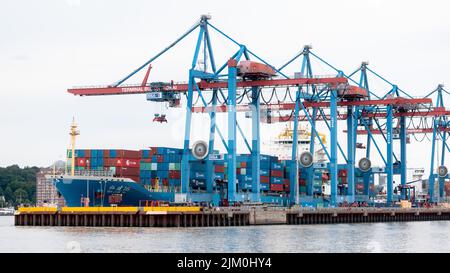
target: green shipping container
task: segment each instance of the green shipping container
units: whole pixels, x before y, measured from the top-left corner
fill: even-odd
[[[300,193],[306,193],[307,191],[307,187],[305,186],[300,186],[299,189]]]

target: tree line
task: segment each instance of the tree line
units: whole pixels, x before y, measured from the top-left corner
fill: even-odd
[[[6,167],[0,167],[0,207],[9,206],[16,206],[20,204],[27,204],[31,205],[36,203],[36,175],[39,171],[39,167],[27,167],[21,168],[17,165],[13,165]]]

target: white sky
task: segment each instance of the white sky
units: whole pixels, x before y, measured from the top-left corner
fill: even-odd
[[[304,44],[312,44],[314,52],[345,72],[350,73],[363,61],[370,60],[370,67],[415,96],[425,95],[439,84],[449,82],[450,50],[450,1],[323,1],[199,1],[107,1],[61,0],[23,1],[3,0],[0,5],[0,122],[1,126],[0,167],[12,164],[45,166],[63,157],[69,142],[68,130],[73,115],[79,124],[81,132],[78,142],[79,148],[118,148],[139,149],[151,146],[182,146],[184,125],[184,109],[168,111],[170,123],[162,125],[152,122],[153,114],[161,111],[161,106],[146,101],[144,96],[74,97],[65,91],[72,86],[113,83],[140,65],[194,24],[202,13],[211,13],[213,24],[277,67],[301,50]],[[150,81],[186,81],[189,65],[193,55],[196,33],[155,64]],[[409,150],[408,164],[428,168],[430,143],[418,144],[413,141]],[[216,35],[212,39],[217,61],[222,64],[236,49]],[[204,119],[196,117],[193,125],[197,133],[192,139],[208,138]],[[263,126],[263,141],[273,136],[280,125]],[[316,74],[329,74],[322,64],[313,68]],[[374,89],[379,88],[380,93],[388,91],[382,83],[375,81],[372,85]],[[250,123],[242,118],[243,128]],[[298,71],[298,62],[291,72]],[[246,152],[242,145],[238,152]],[[140,82],[142,78],[137,77],[134,82]]]

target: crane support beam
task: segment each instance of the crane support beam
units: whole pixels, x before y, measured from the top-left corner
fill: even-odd
[[[418,128],[416,129],[408,129],[406,130],[406,134],[432,134],[433,132],[433,128]],[[381,131],[378,129],[371,129],[371,134],[374,135],[386,134],[388,132],[385,130]],[[367,135],[369,131],[365,130],[358,130],[357,133],[359,135]],[[439,131],[444,132],[450,133],[450,128],[441,128],[437,130]],[[347,132],[347,130],[343,130],[343,132]]]
[[[450,116],[450,111],[442,107],[436,107],[438,108],[427,109],[420,111],[417,110],[405,112],[394,112],[394,118],[405,116],[403,117],[429,117],[446,115]],[[265,110],[286,111],[295,109],[295,103],[277,103],[275,104],[261,104],[260,109]],[[366,102],[372,102],[372,101],[359,101],[364,104],[358,104],[355,100],[351,102],[338,102],[338,106],[342,107],[355,106],[362,106],[372,105],[372,104]],[[306,101],[303,103],[306,108],[312,108],[319,107],[321,108],[330,106],[328,102],[320,102],[314,103]],[[386,113],[373,113],[365,111],[362,111],[361,117],[384,118],[388,117]],[[397,105],[398,100],[394,99],[393,100],[373,101],[374,105]],[[196,113],[203,113],[214,110],[211,107],[193,107],[192,111]],[[251,112],[250,105],[242,104],[236,106],[236,111],[241,112]],[[413,105],[431,102],[429,99],[413,99],[422,102],[420,103],[413,101],[408,102],[407,105]],[[216,112],[221,113],[227,112],[227,105],[218,105],[215,109]],[[337,116],[340,119],[346,119],[346,114]],[[304,118],[304,116],[300,115],[300,119]],[[327,120],[331,117],[327,114]],[[404,101],[403,104],[407,104]]]
[[[337,114],[336,116],[337,110],[337,91],[332,89],[331,94],[331,116],[330,125],[331,145],[330,149],[331,153],[330,166],[329,165],[331,192],[331,205],[336,206],[338,201],[337,198],[338,173],[338,169],[337,162],[338,164],[337,151],[338,144],[337,127]]]
[[[389,105],[393,105],[396,107],[409,106],[418,105],[431,104],[433,100],[426,98],[415,98],[411,99],[403,98],[390,98],[392,99],[376,100],[372,100],[350,101],[342,101],[338,103],[338,106],[369,106],[382,105],[386,106]],[[330,102],[311,102],[305,101],[304,103],[305,107],[322,107],[320,108],[330,107]]]
[[[412,118],[425,117],[450,116],[450,111],[445,109],[444,107],[437,107],[430,110],[418,111],[402,112],[398,112],[394,113],[394,118],[408,117]],[[294,121],[294,115],[279,115],[277,116],[271,116],[270,120],[262,118],[261,122],[269,123],[286,122]],[[268,110],[286,110],[286,108],[290,108],[290,104],[285,104],[282,106],[278,104],[270,105],[261,105],[261,109]],[[388,114],[384,113],[376,113],[362,112],[360,117],[369,118],[386,118]],[[330,120],[330,115],[321,115],[316,117],[316,120]],[[338,114],[338,120],[347,120],[347,114]],[[299,121],[307,121],[307,117],[304,115],[299,115],[298,118]],[[241,105],[243,106],[238,106],[239,111],[246,111],[247,107],[246,105]],[[200,109],[194,107],[194,111],[200,111]],[[414,133],[415,131],[413,130],[407,133]],[[421,133],[420,129],[417,133]]]
[[[334,86],[340,84],[345,84],[348,82],[346,78],[306,78],[284,79],[254,80],[256,81],[238,81],[236,84],[236,88],[246,88],[259,86],[260,87],[276,87],[287,86],[310,85],[328,84]],[[150,85],[145,86],[137,85],[133,85],[118,87],[111,86],[97,87],[76,88],[68,89],[68,92],[74,95],[84,96],[107,95],[139,94],[153,91],[150,83]],[[201,90],[226,89],[228,88],[228,82],[209,82],[202,80],[197,83],[197,84]],[[175,83],[162,89],[157,91],[180,92],[184,92],[188,91],[188,83]]]
[[[392,106],[388,106],[387,112],[388,114],[387,119],[387,123],[386,128],[387,126],[386,141],[387,150],[386,157],[387,162],[386,166],[387,184],[387,195],[386,199],[387,203],[387,207],[392,205],[393,197],[393,174],[394,176],[393,169],[393,113]]]

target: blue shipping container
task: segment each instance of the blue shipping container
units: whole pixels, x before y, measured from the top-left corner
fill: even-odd
[[[270,169],[270,162],[268,161],[261,161],[260,166],[261,169],[268,169],[266,170]]]
[[[283,170],[283,165],[281,163],[277,163],[275,162],[271,164],[271,169],[274,170]]]
[[[150,150],[142,150],[142,158],[148,159],[150,156]]]
[[[169,172],[167,171],[157,171],[156,173],[157,177],[159,177],[161,179],[169,178]]]
[[[98,163],[98,159],[95,157],[91,158],[91,159],[90,163],[91,161],[91,166],[97,166],[98,165],[97,161]]]
[[[195,172],[191,172],[191,178],[194,179],[204,179],[206,178],[206,174],[204,172],[200,172],[194,171]]]
[[[240,182],[239,184],[239,188],[242,189],[250,189],[252,188],[252,184],[248,182]]]
[[[85,151],[83,150],[75,150],[75,157],[85,157]]]
[[[252,176],[250,175],[237,175],[237,178],[239,182],[250,182],[251,184],[252,180]]]
[[[191,180],[190,182],[190,186],[193,187],[206,187],[206,181],[204,180]]]
[[[169,163],[158,163],[157,166],[157,170],[160,171],[169,171]]]
[[[218,179],[223,180],[225,175],[223,174],[225,173],[215,173],[214,175],[214,179]]]
[[[181,180],[175,179],[169,179],[169,186],[172,187],[180,187],[181,185]]]
[[[97,158],[97,166],[104,166],[104,159],[102,158]]]
[[[271,177],[270,179],[270,183],[273,184],[283,184],[283,178],[277,177]]]

